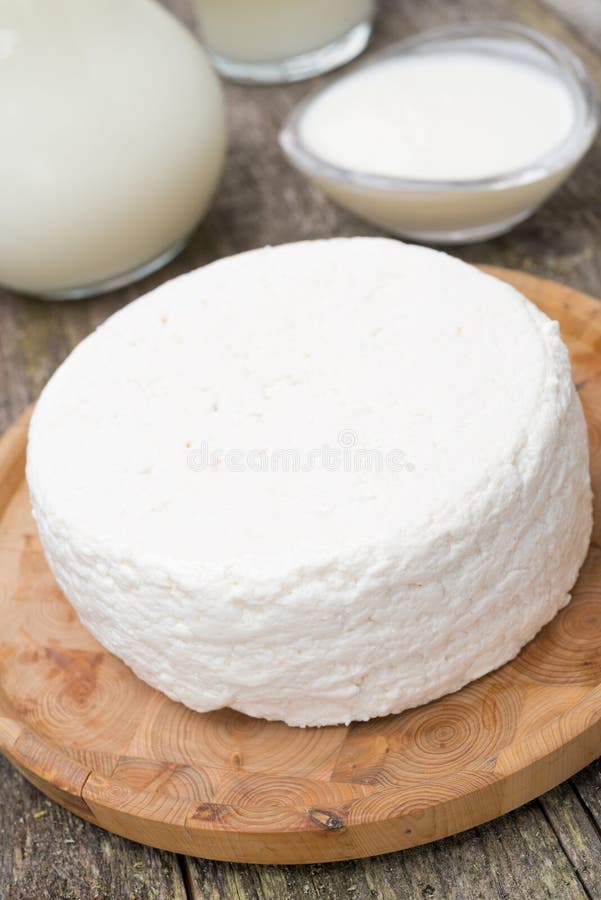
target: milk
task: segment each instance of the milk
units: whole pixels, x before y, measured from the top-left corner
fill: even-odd
[[[0,165],[0,283],[15,290],[44,295],[75,296],[131,280],[169,258],[180,248],[204,213],[214,191],[224,158],[225,134],[223,103],[219,84],[199,44],[169,13],[151,0],[97,0],[79,3],[68,0],[31,0],[27,3],[3,3],[0,32],[0,120],[3,126]]]
[[[396,51],[339,79],[308,100],[294,115],[280,136],[283,148],[294,163],[329,194],[352,211],[394,233],[425,241],[449,243],[485,238],[502,232],[528,216],[563,180],[590,144],[596,128],[594,101],[584,99],[573,61],[568,60],[563,68],[554,56],[540,49],[529,32],[518,32],[514,43],[506,37],[512,26],[498,25],[505,40],[484,39],[470,43],[429,44],[427,34],[421,47],[417,38],[406,53],[401,45]]]
[[[362,25],[367,29],[363,45],[367,39],[374,10],[374,0],[251,0],[196,0],[203,41],[212,54],[218,67],[228,69],[228,63],[248,66],[247,74],[252,78],[253,65],[285,62],[291,58],[322,51],[341,41]],[[360,51],[356,50],[335,63],[339,64]],[[317,58],[312,64],[319,66]]]
[[[308,106],[301,125],[301,137],[308,148],[325,160],[355,170],[410,179],[469,180],[488,177],[519,169],[540,157],[567,136],[574,121],[574,105],[568,88],[555,74],[525,61],[464,50],[426,53],[396,57],[366,68],[329,88]]]

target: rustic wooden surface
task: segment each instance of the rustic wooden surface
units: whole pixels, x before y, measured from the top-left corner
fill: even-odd
[[[535,802],[492,823],[438,843],[381,858],[321,866],[273,868],[205,862],[153,851],[111,836],[49,803],[4,761],[0,759],[0,896],[9,900],[55,898],[270,898],[430,898],[468,900],[479,898],[594,898],[601,897],[601,767],[598,763]],[[228,86],[231,138],[228,164],[215,205],[185,253],[163,272],[142,284],[108,297],[72,304],[46,304],[0,292],[0,431],[8,426],[36,398],[45,381],[74,345],[110,313],[162,280],[222,255],[267,243],[330,235],[378,233],[339,210],[285,165],[274,137],[282,118],[309,85],[265,89]],[[601,297],[601,144],[598,140],[582,167],[537,215],[505,237],[453,251],[464,259],[518,268],[562,281]],[[373,49],[432,25],[460,19],[503,18],[520,21],[559,37],[581,55],[601,92],[601,0],[404,0],[382,0]],[[170,0],[169,5],[190,22],[187,0]]]
[[[588,425],[595,518],[591,547],[568,606],[511,662],[452,695],[396,716],[345,726],[300,729],[248,717],[227,709],[199,715],[146,686],[86,632],[49,572],[33,522],[24,475],[28,412],[0,440],[0,553],[3,589],[0,596],[0,749],[38,788],[81,817],[133,840],[181,853],[223,860],[260,863],[305,863],[357,858],[417,846],[486,822],[558,785],[597,756],[601,742],[601,304],[569,287],[527,274],[489,267],[490,272],[512,283],[561,325]]]

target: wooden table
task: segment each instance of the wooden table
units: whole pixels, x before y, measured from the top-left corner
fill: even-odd
[[[259,898],[352,898],[437,898],[441,900],[481,898],[550,898],[554,900],[601,897],[601,766],[597,763],[538,800],[494,822],[436,844],[371,860],[305,867],[253,867],[186,858],[136,845],[87,824],[48,801],[0,758],[0,897],[4,900],[158,898],[208,900]],[[225,255],[266,244],[337,235],[374,234],[378,231],[339,210],[286,165],[277,147],[276,134],[286,112],[307,92],[307,83],[281,88],[226,87],[232,133],[227,168],[213,208],[186,251],[166,269],[141,284],[101,298],[74,303],[45,303],[0,292],[0,431],[5,429],[37,396],[49,376],[77,342],[115,310],[163,280]],[[518,268],[556,279],[601,297],[601,143],[599,139],[582,166],[554,198],[534,217],[507,236],[453,251],[463,259]],[[451,21],[488,18],[515,19],[563,40],[583,58],[601,94],[601,0],[388,0],[382,1],[372,50],[430,26]],[[190,23],[188,0],[170,0],[169,6]]]

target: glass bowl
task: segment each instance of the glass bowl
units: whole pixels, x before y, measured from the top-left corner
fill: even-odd
[[[486,239],[504,233],[531,215],[562,183],[588,150],[597,132],[599,121],[598,104],[594,88],[581,62],[566,46],[529,28],[506,22],[488,22],[477,24],[458,24],[424,32],[377,54],[342,78],[352,78],[358,71],[396,56],[440,49],[503,53],[513,59],[528,60],[559,76],[569,91],[574,105],[574,123],[568,135],[542,155],[524,167],[488,177],[470,179],[426,180],[371,173],[333,164],[313,152],[303,140],[301,125],[304,113],[317,96],[331,87],[332,83],[310,95],[293,110],[280,133],[280,145],[291,163],[335,200],[359,216],[396,235],[426,243],[455,244]]]

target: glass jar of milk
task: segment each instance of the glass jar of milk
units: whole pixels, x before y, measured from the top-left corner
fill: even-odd
[[[75,298],[108,290],[142,277],[168,261],[183,247],[211,200],[223,164],[225,149],[225,119],[221,88],[200,45],[182,25],[153,0],[0,0],[0,120],[3,126],[0,159],[0,283],[12,290],[54,298]]]
[[[204,42],[218,71],[227,78],[248,83],[273,83],[299,80],[311,77],[344,64],[362,52],[370,38],[376,0],[264,0],[195,0]]]

